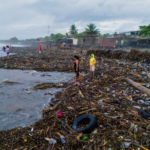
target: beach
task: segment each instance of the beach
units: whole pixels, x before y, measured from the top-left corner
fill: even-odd
[[[149,127],[143,128],[150,123],[148,118],[143,118],[142,114],[138,111],[149,110],[150,108],[148,103],[150,100],[150,94],[139,90],[129,83],[127,79],[128,78],[143,86],[149,90],[147,86],[149,82],[149,78],[142,66],[145,63],[145,67],[149,72],[149,63],[144,62],[137,63],[136,58],[132,60],[126,59],[128,55],[123,52],[119,51],[114,52],[109,50],[104,51],[96,50],[85,50],[77,49],[71,50],[54,47],[50,49],[43,48],[42,54],[39,54],[39,50],[38,47],[32,47],[30,48],[15,48],[10,51],[17,54],[10,57],[10,59],[2,58],[1,67],[4,67],[7,62],[7,67],[5,70],[13,69],[14,70],[19,69],[22,73],[21,78],[26,78],[23,83],[20,78],[17,80],[23,84],[22,88],[29,89],[26,91],[34,95],[31,100],[22,93],[19,93],[23,99],[26,98],[31,103],[20,103],[20,105],[30,106],[26,111],[30,112],[30,109],[35,109],[35,100],[40,101],[38,109],[39,115],[41,114],[41,118],[31,122],[29,126],[22,126],[5,131],[0,131],[0,148],[5,149],[57,149],[70,149],[74,150],[79,149],[100,149],[104,148],[119,149],[121,144],[123,149],[129,146],[133,148],[138,148],[132,140],[139,142],[143,139],[149,139]],[[79,133],[73,129],[73,122],[79,117],[85,114],[90,114],[94,116],[96,120],[96,126],[92,127],[92,132],[88,133]],[[73,58],[76,53],[80,58],[80,70],[82,75],[81,78],[74,82],[73,77],[74,73],[73,62]],[[96,63],[95,76],[89,74],[89,56],[94,52],[97,63]],[[88,125],[89,121],[87,120],[79,123],[78,128],[81,129]],[[59,87],[59,91],[55,91],[53,97],[50,95],[44,95],[44,93],[50,93],[53,88]],[[32,72],[37,70],[37,75],[27,76]],[[65,140],[65,144],[60,138],[62,134]],[[145,141],[145,145],[149,148],[149,141]],[[58,79],[56,76],[55,71],[58,73]],[[65,77],[65,81],[63,83],[63,77]],[[128,138],[131,142],[126,142]],[[45,104],[44,108],[40,106]],[[126,57],[122,57],[123,53]],[[56,82],[54,82],[55,76],[56,78]],[[140,99],[144,100],[139,102]],[[116,59],[117,56],[120,59]],[[35,81],[41,81],[38,83]]]

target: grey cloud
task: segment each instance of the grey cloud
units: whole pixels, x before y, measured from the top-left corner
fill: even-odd
[[[119,32],[131,30],[137,30],[139,25],[149,24],[149,18],[150,8],[149,10],[150,1],[148,0],[104,0],[60,0],[6,0],[0,3],[0,10],[1,16],[0,31],[0,39],[8,39],[15,36],[21,39],[30,38],[34,38],[48,35],[47,34],[47,26],[50,25],[50,29],[51,33],[63,32],[62,33],[68,32],[70,25],[75,23],[78,27],[79,31],[84,31],[84,29],[88,23],[95,23],[102,33],[108,32],[112,33],[116,31]]]

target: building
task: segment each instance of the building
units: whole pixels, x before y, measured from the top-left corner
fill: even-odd
[[[95,45],[95,37],[85,37],[83,38],[79,38],[78,41],[78,45],[84,45],[82,44],[87,45]]]
[[[76,45],[78,44],[78,38],[73,37],[71,38],[67,38],[69,41],[69,39],[73,41],[72,42],[71,44]]]

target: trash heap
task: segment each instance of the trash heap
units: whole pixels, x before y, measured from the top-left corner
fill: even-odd
[[[28,47],[26,48],[14,48],[10,50],[11,53],[15,53],[17,54],[9,57],[11,58],[7,59],[6,57],[2,58],[1,59],[0,64],[0,68],[15,69],[28,70],[47,71],[51,71],[68,72],[73,72],[74,70],[72,66],[73,60],[73,56],[76,52],[79,53],[78,51],[74,50],[68,50],[54,49],[56,48],[50,49],[44,49],[40,55],[39,52],[38,48],[34,47]],[[85,67],[81,67],[82,70]],[[85,56],[85,52],[83,55]]]
[[[33,125],[25,128],[20,127],[7,131],[0,131],[0,149],[25,150],[38,150],[36,149],[43,150],[83,150],[120,150],[129,149],[133,150],[138,149],[150,150],[150,74],[148,73],[150,65],[143,63],[143,64],[130,61],[102,58],[96,57],[97,62],[96,67],[95,75],[93,76],[88,73],[76,82],[66,86],[65,92],[58,92],[53,99],[52,97],[48,107],[43,109],[43,119],[40,120]],[[81,55],[80,65],[84,72],[88,72],[89,66],[89,61],[88,56]],[[69,52],[67,61],[72,58],[73,53]]]
[[[90,50],[88,51],[88,55],[93,53],[94,54],[97,56],[101,57],[102,56],[106,57],[107,58],[122,59],[136,61],[150,63],[150,52],[148,51],[141,51],[133,48],[133,49],[130,50],[130,52],[126,51],[118,50],[114,50],[108,49],[110,50]]]

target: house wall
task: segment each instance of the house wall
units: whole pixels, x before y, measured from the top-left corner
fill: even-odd
[[[87,37],[83,38],[79,38],[78,41],[79,46],[80,45],[84,44],[85,45],[94,45],[95,43],[95,37]],[[85,42],[84,43],[84,41],[85,41]]]
[[[114,47],[116,44],[116,40],[118,39],[112,38],[99,38],[99,40],[97,39],[95,40],[96,44],[103,46]]]
[[[76,38],[66,38],[68,39],[72,39],[73,41],[73,45],[77,45],[78,43],[78,39]]]

